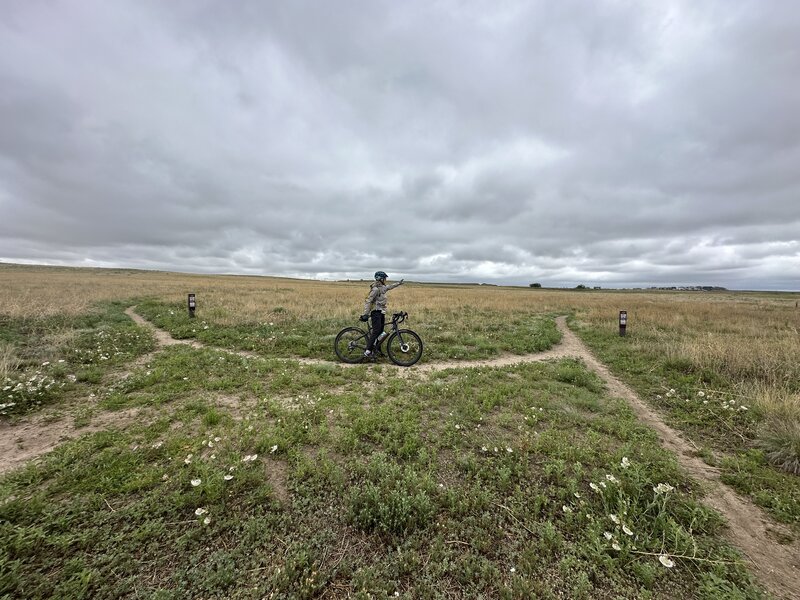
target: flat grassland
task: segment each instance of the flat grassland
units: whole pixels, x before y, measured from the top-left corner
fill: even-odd
[[[0,433],[23,447],[32,442],[21,435],[22,425],[64,423],[86,430],[39,459],[0,477],[0,597],[183,598],[341,597],[474,598],[760,598],[763,594],[739,554],[724,541],[724,519],[700,503],[702,493],[621,399],[609,397],[601,381],[578,360],[562,360],[497,368],[473,366],[478,360],[543,351],[559,342],[553,317],[563,314],[596,355],[697,446],[698,454],[721,469],[723,480],[800,534],[800,348],[798,294],[568,291],[408,283],[390,293],[390,309],[406,310],[426,346],[421,364],[445,360],[457,366],[443,370],[399,369],[383,364],[340,368],[331,348],[337,330],[357,323],[369,283],[0,265]],[[151,330],[135,325],[123,311],[134,304],[138,313],[173,337],[203,344],[159,347]],[[617,314],[623,308],[629,315],[628,336],[617,335]],[[197,318],[187,318],[186,293],[197,294]]]

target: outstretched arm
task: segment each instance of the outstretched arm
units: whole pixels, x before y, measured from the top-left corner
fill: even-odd
[[[395,283],[388,286],[387,287],[387,291],[395,288],[403,284],[404,280],[402,278],[401,280]]]

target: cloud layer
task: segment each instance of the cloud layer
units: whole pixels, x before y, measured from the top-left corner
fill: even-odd
[[[366,277],[379,268],[406,279],[617,286],[707,284],[737,288],[800,289],[800,51],[800,8],[795,2],[669,2],[632,5],[620,2],[336,2],[125,2],[25,0],[5,6],[0,23],[0,260],[331,278]]]

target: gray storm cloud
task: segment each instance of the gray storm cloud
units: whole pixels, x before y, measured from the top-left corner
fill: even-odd
[[[800,8],[795,2],[667,2],[634,6],[615,2],[289,2],[146,2],[11,1],[0,16],[0,260],[357,279],[380,268],[407,279],[620,286],[706,284],[736,288],[799,289],[800,283],[800,68]]]

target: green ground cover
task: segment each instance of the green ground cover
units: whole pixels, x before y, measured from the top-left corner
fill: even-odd
[[[83,398],[100,393],[105,378],[134,359],[153,350],[156,344],[149,330],[136,326],[124,312],[126,304],[109,302],[102,304],[89,314],[74,317],[62,316],[42,318],[13,319],[0,316],[0,342],[8,351],[0,373],[0,418],[13,418],[39,409],[46,405],[67,403],[72,399]]]
[[[574,360],[509,367],[452,369],[416,378],[386,366],[312,366],[274,359],[246,359],[215,350],[167,347],[133,368],[130,376],[99,392],[97,411],[141,410],[135,423],[66,442],[42,460],[0,478],[0,598],[120,598],[314,598],[319,596],[369,598],[561,598],[761,598],[739,556],[722,541],[722,519],[699,503],[699,491],[683,478],[673,457],[663,452],[654,433],[640,425],[625,402],[607,397],[599,379]]]
[[[800,477],[771,465],[759,447],[758,435],[766,416],[750,398],[742,395],[739,382],[715,370],[697,367],[690,359],[666,355],[663,336],[635,331],[622,338],[611,328],[580,326],[576,323],[570,323],[600,359],[609,366],[615,374],[625,381],[674,428],[685,433],[699,447],[698,454],[721,469],[722,480],[753,500],[777,520],[791,526],[796,535],[800,535]]]
[[[354,326],[364,327],[355,314],[350,319],[330,318],[320,315],[310,318],[297,316],[284,310],[268,312],[259,322],[228,323],[234,317],[221,310],[190,320],[184,305],[147,301],[137,304],[137,312],[178,339],[196,339],[205,344],[234,349],[251,351],[267,357],[281,357],[292,356],[334,360],[333,343],[338,332],[345,327]],[[460,310],[425,310],[412,314],[404,326],[416,331],[421,335],[425,348],[423,360],[463,359],[468,360],[494,357],[504,353],[524,354],[546,350],[561,339],[552,317],[522,310],[512,318],[500,311]]]

